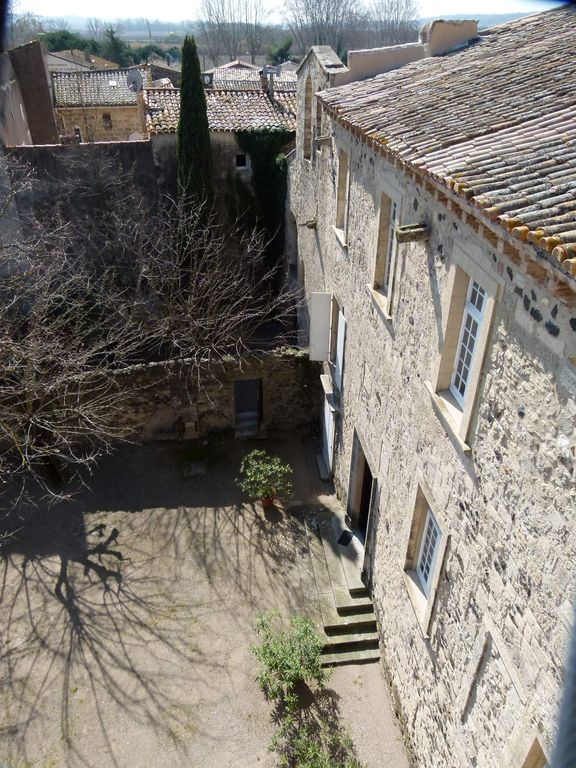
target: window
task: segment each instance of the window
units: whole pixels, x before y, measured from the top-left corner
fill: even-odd
[[[383,300],[382,305],[386,313],[390,316],[392,308],[392,299],[395,278],[397,249],[396,234],[395,230],[399,212],[399,203],[382,193],[380,204],[374,283],[374,290],[378,292]]]
[[[348,209],[349,185],[350,181],[349,174],[349,160],[348,153],[340,149],[339,155],[338,170],[337,197],[336,206],[336,228],[337,234],[342,244],[346,245],[347,231]]]
[[[416,566],[416,572],[419,578],[422,589],[425,595],[429,594],[433,572],[436,561],[441,538],[441,533],[437,523],[430,509],[428,507],[424,531],[422,537],[419,554]]]
[[[484,289],[479,286],[477,282],[471,280],[470,285],[464,307],[464,312],[453,373],[450,385],[450,390],[458,404],[463,407],[468,387],[474,353],[477,346],[479,331],[482,320],[482,312],[485,302],[486,295]]]
[[[448,537],[440,524],[431,492],[421,477],[417,488],[404,565],[404,580],[417,620],[424,635],[427,636],[435,600],[435,596]]]
[[[310,347],[309,356],[311,360],[330,362],[333,386],[339,393],[342,389],[344,366],[346,327],[346,321],[342,310],[331,293],[312,292],[309,297],[310,331]]]
[[[103,116],[103,123],[104,129],[109,130],[111,130],[113,126],[112,123],[111,113],[104,113]]]
[[[248,169],[249,166],[248,157],[245,153],[237,153],[236,156],[236,169]]]
[[[304,116],[304,128],[303,139],[304,143],[303,150],[304,159],[310,159],[311,155],[312,139],[312,106],[313,90],[311,77],[309,75],[306,80],[305,93]]]
[[[454,262],[451,268],[449,301],[443,312],[444,321],[441,334],[442,348],[434,386],[429,382],[425,382],[437,415],[452,440],[464,452],[469,452],[468,436],[482,375],[483,361],[488,346],[489,334],[499,289],[498,279],[479,268],[458,245],[454,252]],[[458,266],[459,261],[465,268]],[[477,256],[483,256],[479,250]]]
[[[332,307],[331,327],[332,325],[331,338],[330,360],[333,364],[333,383],[335,388],[338,392],[342,391],[344,364],[344,359],[346,328],[345,316],[334,299]]]

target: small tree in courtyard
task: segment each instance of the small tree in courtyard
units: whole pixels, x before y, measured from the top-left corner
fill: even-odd
[[[202,202],[212,200],[212,156],[205,95],[201,79],[200,66],[194,37],[186,36],[182,50],[182,70],[180,116],[178,129],[177,146],[178,174],[179,194],[190,200],[195,199]]]

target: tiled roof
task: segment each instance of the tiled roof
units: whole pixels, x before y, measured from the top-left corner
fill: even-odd
[[[548,250],[557,261],[576,258],[576,54],[576,9],[567,6],[487,30],[467,48],[444,56],[428,58],[376,77],[322,92],[321,99],[337,119],[407,163],[416,166],[470,201],[514,235]],[[563,267],[576,276],[576,262],[566,262]]]
[[[263,91],[211,90],[205,91],[209,126],[212,131],[233,131],[254,130],[262,128],[281,128],[295,131],[296,105],[296,96],[292,93],[276,93],[273,104]],[[176,89],[144,89],[144,98],[147,130],[151,134],[176,133],[178,125],[180,102],[180,91]]]
[[[247,90],[260,89],[260,77],[259,70],[240,68],[219,67],[212,70],[213,81],[212,88],[216,90],[221,89],[230,89]],[[273,77],[274,87],[274,91],[281,91],[285,92],[296,91],[297,83],[297,76],[294,71],[284,70],[279,75]]]
[[[213,73],[217,69],[227,69],[258,70],[262,68],[257,65],[236,59],[220,66],[210,69],[206,70],[201,74],[206,74]]]
[[[127,87],[127,75],[134,69],[122,68],[124,69],[87,71],[69,73],[61,72],[52,72],[52,78],[55,107],[74,106],[113,106],[137,104],[137,96],[136,92]],[[150,83],[150,74],[147,66],[139,69],[145,85]]]

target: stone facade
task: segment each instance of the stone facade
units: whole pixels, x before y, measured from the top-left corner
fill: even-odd
[[[298,270],[309,304],[314,291],[332,294],[346,322],[342,385],[339,398],[334,380],[337,364],[324,362],[324,389],[336,412],[333,469],[334,484],[355,528],[358,524],[359,454],[375,480],[367,526],[365,568],[378,615],[384,664],[416,763],[439,768],[523,768],[534,743],[550,759],[568,637],[573,618],[576,549],[574,472],[576,435],[576,296],[571,278],[496,235],[463,206],[373,148],[315,106],[306,118],[306,82],[309,75],[315,92],[328,86],[329,78],[317,58],[310,54],[299,71],[297,153],[290,167],[290,208],[296,222]],[[485,318],[480,359],[475,362],[474,396],[466,429],[457,429],[436,388],[451,327],[459,273],[487,287],[489,310]],[[392,311],[374,287],[381,194],[398,202],[397,223],[423,225],[427,239],[398,245]],[[412,571],[428,507],[433,513],[442,535],[428,596],[416,587]],[[337,230],[340,152],[347,154],[349,170],[345,232]],[[310,135],[331,137],[315,144],[308,161],[305,143]],[[304,335],[308,329],[308,313],[301,313]]]
[[[128,374],[119,377],[120,386],[131,392],[121,410],[127,420],[126,424],[135,438],[145,440],[177,436],[179,421],[188,424],[188,436],[201,436],[210,432],[234,429],[236,420],[234,382],[249,379],[260,379],[262,388],[261,417],[263,432],[272,430],[308,433],[316,427],[314,404],[319,396],[319,370],[317,365],[309,362],[307,353],[289,348],[283,348],[270,353],[247,358],[241,361],[233,359],[212,365],[199,379],[197,373],[184,364],[135,366]]]
[[[108,142],[125,141],[134,137],[142,139],[146,138],[147,134],[141,110],[138,105],[126,105],[122,106],[54,107],[57,116],[60,132],[65,135],[74,135],[75,129],[80,128],[82,142]]]

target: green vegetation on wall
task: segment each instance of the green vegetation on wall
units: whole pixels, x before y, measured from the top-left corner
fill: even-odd
[[[284,248],[284,226],[287,183],[287,162],[283,151],[293,139],[293,133],[285,129],[261,129],[253,131],[244,131],[236,134],[240,150],[250,156],[252,173],[250,186],[236,174],[228,188],[228,203],[233,213],[239,216],[243,225],[249,228],[255,224],[262,228],[268,241],[266,252],[267,263],[270,268],[279,264]]]

